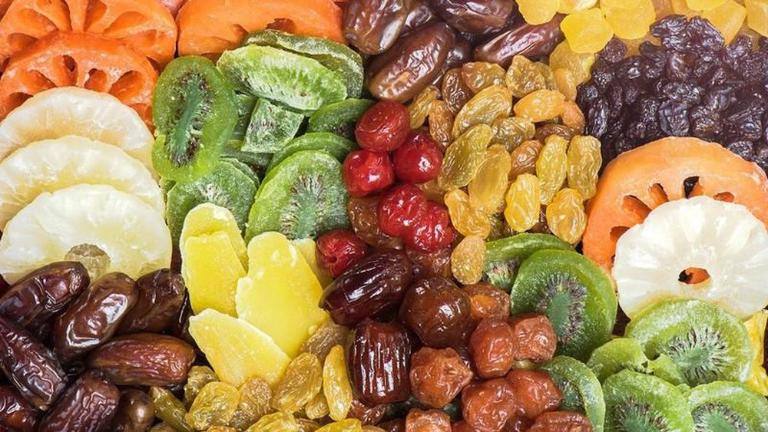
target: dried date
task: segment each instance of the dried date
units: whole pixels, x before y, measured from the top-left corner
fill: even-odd
[[[377,405],[373,407],[370,407],[357,399],[353,399],[347,418],[355,418],[361,421],[362,425],[374,425],[380,422],[383,418],[386,412],[387,405]]]
[[[563,35],[560,29],[561,15],[557,15],[554,19],[547,23],[539,25],[531,25],[524,22],[518,24],[494,37],[488,41],[476,47],[474,53],[476,61],[484,61],[499,64],[507,68],[515,55],[523,55],[531,59],[536,59],[544,57],[550,54],[559,42],[563,40]]]
[[[451,277],[450,260],[451,248],[446,248],[435,252],[427,253],[422,252],[411,249],[406,249],[406,253],[413,263],[413,271],[415,280],[432,277],[440,277],[447,278]]]
[[[415,29],[439,19],[437,15],[429,4],[429,0],[411,0],[411,5],[403,27],[402,36]]]
[[[471,328],[470,303],[469,296],[452,282],[445,278],[433,277],[417,281],[407,292],[400,307],[399,317],[420,339],[427,346],[440,348],[462,344]]]
[[[148,394],[140,390],[134,389],[129,389],[121,391],[119,404],[111,426],[112,432],[146,432],[154,422],[155,414],[154,404]]]
[[[507,374],[506,379],[512,387],[516,402],[520,407],[518,414],[530,419],[534,419],[546,411],[551,411],[557,409],[561,402],[563,397],[561,392],[548,374],[542,371],[520,369],[516,369]]]
[[[438,350],[425,347],[415,353],[411,359],[410,382],[413,395],[421,402],[434,408],[441,408],[449,404],[473,378],[472,370],[453,348],[449,348]]]
[[[138,299],[135,305],[128,313],[120,325],[118,333],[123,334],[145,332],[160,333],[172,327],[182,308],[186,289],[181,275],[168,269],[162,269],[141,277],[136,282],[138,293]]]
[[[462,410],[464,421],[470,426],[479,430],[499,431],[518,409],[510,384],[504,378],[498,378],[467,386],[462,393]]]
[[[33,407],[20,395],[16,389],[10,386],[2,386],[0,389],[0,426],[4,426],[19,432],[34,432],[38,419],[38,411]]]
[[[515,361],[526,360],[536,363],[541,363],[545,361],[551,360],[555,353],[557,346],[557,336],[552,325],[546,316],[537,314],[522,314],[512,317],[509,321],[514,336],[514,345],[513,354]]]
[[[406,0],[350,0],[346,5],[343,22],[344,35],[350,43],[363,53],[369,55],[379,54],[387,50],[396,42],[404,27],[409,13],[409,9]]]
[[[454,28],[461,32],[488,34],[503,29],[514,9],[514,2],[507,0],[431,0],[431,4],[437,13]]]
[[[504,376],[513,366],[515,359],[513,355],[514,341],[514,335],[511,327],[506,321],[497,319],[486,319],[481,322],[472,334],[469,341],[469,347],[476,370],[481,377],[487,378]]]
[[[411,342],[406,330],[398,323],[385,323],[367,320],[357,325],[352,338],[352,343],[348,356],[350,376],[354,389],[361,402],[372,406],[408,400],[409,395],[409,371],[411,352]]]
[[[488,283],[482,282],[474,285],[465,286],[464,289],[470,297],[471,311],[471,315],[474,320],[479,321],[490,318],[504,319],[508,317],[510,312],[510,298],[509,294]]]
[[[107,429],[115,415],[120,397],[119,389],[107,379],[99,371],[89,371],[83,375],[63,393],[52,408],[40,422],[38,432],[99,432]]]

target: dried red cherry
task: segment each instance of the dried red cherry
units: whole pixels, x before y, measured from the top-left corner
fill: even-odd
[[[520,408],[518,414],[530,419],[534,419],[546,411],[551,411],[558,408],[562,400],[562,393],[548,374],[542,371],[521,369],[514,369],[505,377],[512,387],[517,402]]]
[[[436,349],[425,347],[415,353],[411,358],[410,380],[412,393],[416,399],[425,404],[434,408],[441,408],[449,404],[473,378],[473,373],[470,368],[454,349],[450,348],[442,349]]]
[[[460,345],[464,342],[472,324],[470,313],[470,304],[468,295],[447,278],[432,277],[417,281],[406,293],[400,308],[399,317],[419,338],[425,345],[438,348]]]
[[[504,376],[513,366],[515,360],[513,356],[514,337],[512,329],[505,320],[495,319],[482,320],[471,336],[469,342],[469,349],[476,369],[479,375],[484,378]]]
[[[505,424],[517,412],[518,408],[510,385],[504,378],[498,378],[475,384],[471,384],[462,391],[462,411],[464,420],[469,426],[482,431],[499,431]]]
[[[402,236],[405,231],[416,224],[426,211],[427,200],[424,193],[420,189],[413,185],[409,184],[404,184],[395,187],[384,193],[379,202],[377,211],[378,217],[378,222],[383,232],[388,235],[397,237]]]
[[[372,197],[350,197],[347,209],[347,214],[352,228],[356,235],[369,245],[378,249],[403,249],[402,241],[400,238],[389,236],[382,231],[378,221],[378,204],[380,199],[377,195]]]
[[[512,317],[509,321],[514,337],[514,348],[513,352],[514,360],[528,360],[535,363],[539,363],[550,360],[554,356],[557,345],[557,339],[556,334],[549,320],[545,315],[533,314],[522,314]]]
[[[410,132],[410,115],[405,106],[399,103],[390,101],[380,101],[367,110],[358,122],[356,127],[355,134],[358,144],[364,149],[379,152],[393,151],[402,145]]]
[[[348,191],[351,196],[360,197],[382,190],[394,183],[395,177],[393,167],[388,154],[380,152],[376,152],[363,149],[351,152],[347,156],[343,165],[343,177]]]
[[[509,316],[510,310],[510,299],[509,294],[488,283],[481,282],[476,284],[465,286],[464,289],[470,297],[471,309],[471,315],[474,320],[479,321],[490,318],[504,319]]]
[[[429,134],[422,131],[417,131],[410,134],[404,144],[395,151],[393,159],[395,172],[397,176],[401,181],[411,183],[424,183],[437,178],[439,174],[442,165],[443,155],[437,143],[431,138]]]
[[[322,235],[317,239],[316,248],[316,252],[317,258],[322,267],[329,271],[332,277],[336,278],[351,266],[367,255],[368,249],[367,245],[358,237],[353,232],[346,230],[334,230]]]
[[[451,223],[449,213],[445,207],[430,201],[427,203],[424,215],[410,228],[404,234],[403,239],[406,246],[410,248],[423,252],[432,252],[449,247],[456,238],[456,233]]]

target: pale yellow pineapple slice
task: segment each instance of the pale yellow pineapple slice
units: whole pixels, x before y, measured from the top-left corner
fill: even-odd
[[[235,292],[240,278],[247,275],[232,245],[229,235],[221,230],[212,234],[204,234],[188,238],[184,242],[181,250],[182,256],[182,274],[188,291],[192,309],[196,314],[208,308],[236,317]]]
[[[210,203],[203,203],[192,209],[185,217],[179,244],[183,245],[188,238],[205,234],[212,234],[218,232],[224,232],[229,237],[231,245],[238,257],[241,263],[243,268],[247,268],[248,260],[245,242],[242,237],[240,230],[234,216],[229,209]]]
[[[304,239],[299,239],[291,241],[293,244],[299,251],[305,259],[310,267],[313,271],[321,284],[322,288],[328,286],[333,280],[328,272],[321,267],[317,259],[316,250],[316,242],[311,238]]]

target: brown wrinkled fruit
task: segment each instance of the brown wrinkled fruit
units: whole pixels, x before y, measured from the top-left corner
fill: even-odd
[[[514,369],[506,377],[512,388],[516,401],[520,408],[517,414],[533,420],[546,411],[551,411],[557,409],[562,401],[563,396],[561,392],[548,374],[542,371],[521,369]]]
[[[160,386],[166,386],[183,383],[195,358],[194,349],[187,343],[174,337],[147,333],[140,333],[118,337],[96,349],[88,358],[88,367],[102,370],[109,379],[119,385]]]
[[[413,263],[414,280],[433,277],[451,278],[450,260],[451,248],[446,248],[435,252],[427,253],[411,249],[406,249],[406,253]]]
[[[440,16],[454,28],[461,32],[488,34],[503,29],[514,9],[514,2],[507,0],[431,0],[431,4]]]
[[[555,353],[557,346],[557,337],[553,327],[548,319],[545,315],[535,314],[522,314],[512,317],[509,321],[513,333],[514,347],[512,355],[516,361],[527,360],[537,363],[541,363],[552,359]]]
[[[439,18],[429,4],[429,0],[410,0],[410,7],[405,22],[401,36],[406,34],[421,26],[439,19]]]
[[[62,315],[58,316],[53,325],[53,348],[59,359],[64,363],[68,363],[93,349],[112,338],[121,321],[136,302],[138,295],[134,280],[122,273],[111,273],[103,276],[94,282],[92,286],[73,301]]]
[[[379,197],[350,197],[347,207],[347,214],[354,232],[359,237],[365,242],[371,246],[380,249],[403,249],[402,240],[398,238],[389,236],[382,231],[378,223],[377,209],[378,207]]]
[[[420,339],[426,346],[440,348],[462,344],[471,328],[470,305],[469,296],[452,282],[445,278],[433,277],[418,281],[408,289],[400,308],[399,317]]]
[[[368,55],[380,54],[390,48],[398,38],[404,27],[409,11],[407,0],[349,0],[346,5],[343,21],[343,28],[344,34],[349,43],[357,48],[361,52]]]
[[[186,290],[182,276],[168,269],[162,269],[143,276],[136,281],[138,293],[138,300],[122,321],[118,330],[118,334],[125,334],[142,332],[161,333],[172,327],[182,307]]]
[[[111,426],[112,432],[145,432],[152,426],[155,416],[154,404],[148,394],[138,389],[129,389],[121,391],[119,404]]]
[[[514,335],[510,326],[505,320],[495,319],[482,320],[470,337],[469,348],[475,368],[481,377],[487,378],[504,376],[513,366],[515,359],[513,355],[514,343]]]
[[[417,409],[411,409],[407,415],[405,422],[405,432],[451,432],[451,428],[450,417],[445,412],[438,410],[432,410],[424,411]]]
[[[534,422],[524,417],[517,416],[509,419],[502,430],[502,432],[527,432]]]
[[[412,347],[410,339],[404,327],[397,323],[385,323],[367,320],[356,326],[352,338],[352,342],[348,355],[348,364],[351,381],[356,394],[360,401],[370,406],[405,401],[410,396],[409,375],[409,370]]]
[[[405,419],[395,419],[384,422],[377,425],[379,427],[383,429],[387,432],[405,432]]]
[[[353,399],[347,418],[355,418],[361,421],[362,425],[374,425],[380,422],[386,413],[387,405],[377,405],[373,407],[370,407],[357,399]]]
[[[514,397],[510,384],[504,378],[498,378],[467,386],[462,393],[462,411],[464,420],[469,426],[480,430],[499,431],[518,409]]]
[[[509,294],[488,283],[482,282],[473,285],[465,286],[464,289],[470,297],[471,311],[471,315],[474,320],[479,321],[489,318],[504,319],[508,317],[510,313],[510,299]]]
[[[473,378],[473,372],[455,350],[451,348],[441,349],[440,350],[424,347],[415,353],[411,358],[410,382],[412,395],[419,401],[434,408],[441,408],[449,404]]]
[[[528,432],[592,432],[592,428],[591,423],[587,417],[579,413],[562,411],[551,412],[545,413],[538,417]]]
[[[0,425],[19,432],[34,432],[38,417],[39,412],[23,398],[15,388],[6,385],[0,387]]]
[[[558,14],[554,19],[547,23],[539,25],[532,25],[522,22],[503,32],[475,48],[475,61],[483,61],[500,64],[504,68],[510,66],[513,56],[522,55],[533,60],[547,56],[551,53],[559,42],[563,40],[563,34],[559,27],[563,16]]]
[[[38,430],[40,432],[99,432],[107,429],[111,422],[116,412],[120,395],[118,388],[97,371],[89,371],[83,375],[65,391],[47,415],[41,420]]]

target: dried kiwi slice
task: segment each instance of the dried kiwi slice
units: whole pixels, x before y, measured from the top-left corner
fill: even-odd
[[[281,105],[265,99],[259,99],[253,110],[247,130],[241,151],[257,153],[274,153],[280,150],[296,136],[304,120],[304,115],[293,111]]]
[[[587,363],[588,367],[594,372],[600,382],[604,382],[608,377],[625,369],[654,375],[666,381],[676,385],[685,383],[685,378],[669,356],[663,355],[654,360],[649,360],[646,356],[641,345],[636,340],[629,338],[616,338],[594,350]]]
[[[753,431],[768,431],[768,400],[739,383],[719,381],[695,387],[689,392],[688,401],[691,410],[696,431],[730,432]]]
[[[521,263],[532,254],[537,251],[544,249],[573,250],[572,246],[553,235],[532,233],[524,233],[492,241],[487,243],[486,261],[484,279],[488,282],[503,290],[508,291],[512,288],[517,271]]]
[[[190,210],[199,204],[209,202],[228,209],[232,212],[242,230],[245,226],[248,214],[256,194],[258,184],[252,176],[243,172],[243,167],[226,160],[220,160],[210,173],[192,182],[175,184],[168,193],[167,200],[167,221],[173,237],[174,242],[178,242],[185,217]]]
[[[603,385],[606,408],[605,432],[675,432],[694,431],[693,420],[684,395],[677,387],[657,377],[628,370],[625,370],[608,378]]]
[[[307,132],[332,132],[336,134],[350,139],[354,139],[354,133],[357,122],[362,116],[374,103],[372,100],[362,99],[346,99],[346,100],[323,106],[310,117]]]
[[[270,171],[264,180],[257,194],[249,215],[246,237],[248,241],[256,235],[268,231],[278,231],[292,239],[312,237],[330,230],[349,226],[346,211],[348,197],[341,173],[341,163],[333,157],[322,151],[301,151],[288,157]]]
[[[564,250],[542,250],[534,253],[523,262],[511,291],[512,313],[536,312],[546,314],[552,323],[558,338],[558,353],[585,360],[595,348],[609,340],[614,326],[617,309],[617,301],[611,280],[603,271],[588,259],[576,252]]]
[[[300,151],[311,150],[317,150],[325,152],[342,162],[348,153],[358,148],[354,142],[330,132],[316,132],[306,134],[293,140],[283,148],[274,154],[267,170],[267,172],[291,155]]]
[[[235,141],[239,143],[231,147],[239,149],[242,145],[251,119],[252,113],[259,99],[251,95],[235,92],[235,103],[237,110],[237,121],[235,127],[229,141]]]
[[[698,300],[679,300],[661,303],[644,311],[626,327],[626,336],[634,338],[642,345],[646,355],[651,358],[664,354],[670,357],[680,370],[689,385],[694,386],[720,380],[731,381],[745,381],[749,374],[752,351],[748,335],[745,327],[736,317],[711,304]]]
[[[602,432],[604,423],[606,408],[602,388],[599,380],[588,366],[573,358],[565,356],[557,356],[542,367],[551,377],[563,394],[563,400],[560,407],[561,410],[575,411],[583,413],[591,420],[593,432]]]
[[[211,61],[203,57],[188,56],[173,60],[164,70],[158,80],[153,99],[153,119],[157,138],[153,151],[153,163],[155,168],[162,176],[178,181],[190,181],[209,173],[233,132],[237,119],[237,108],[234,101],[235,96],[231,86]]]
[[[244,45],[265,45],[286,50],[313,58],[325,66],[340,75],[346,84],[348,96],[356,98],[361,96],[363,87],[363,61],[361,56],[355,51],[344,45],[322,38],[295,35],[277,30],[268,29],[250,34],[245,41]]]
[[[347,99],[347,91],[343,80],[337,74],[313,59],[272,47],[250,45],[222,53],[217,64],[222,73],[234,84],[236,90],[262,98],[270,99],[301,112],[312,113],[323,105]]]
[[[257,190],[260,183],[259,177],[255,170],[245,163],[235,158],[229,157],[222,157],[221,160],[227,162],[232,165],[246,175],[255,183]]]

